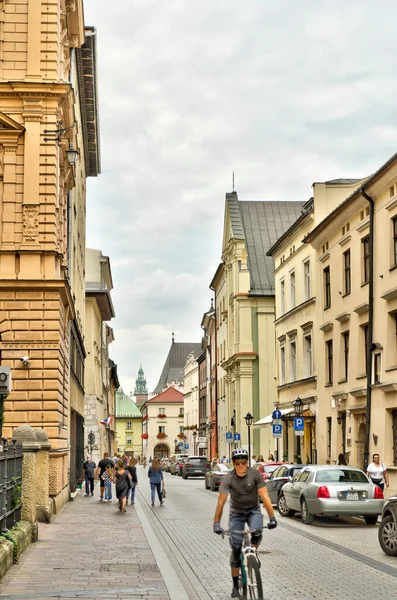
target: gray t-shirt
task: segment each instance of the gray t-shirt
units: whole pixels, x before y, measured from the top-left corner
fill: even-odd
[[[265,483],[259,471],[248,467],[245,477],[238,477],[234,470],[229,473],[225,476],[219,489],[219,492],[223,494],[230,494],[231,502],[231,512],[245,512],[258,506],[258,489],[265,487]]]
[[[96,463],[92,461],[86,461],[84,464],[84,468],[86,471],[87,477],[93,479],[94,477],[94,471],[96,467]]]

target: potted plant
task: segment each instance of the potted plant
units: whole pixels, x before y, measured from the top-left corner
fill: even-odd
[[[148,439],[148,433],[143,433],[141,436],[142,439]]]
[[[158,416],[158,418],[166,418],[166,414],[162,413],[159,413]]]
[[[157,438],[159,439],[163,439],[168,436],[165,433],[161,432],[157,434]]]
[[[181,439],[183,439],[184,435],[183,433],[179,433],[178,435],[177,433],[177,437]]]

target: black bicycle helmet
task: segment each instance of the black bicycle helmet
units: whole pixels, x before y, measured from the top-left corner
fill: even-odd
[[[233,461],[237,459],[244,459],[248,460],[248,451],[244,449],[240,448],[232,451],[232,461]]]

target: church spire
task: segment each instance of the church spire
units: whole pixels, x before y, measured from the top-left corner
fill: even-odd
[[[138,376],[136,380],[136,383],[134,392],[134,396],[141,396],[148,395],[147,385],[143,369],[141,364],[140,367],[138,371]]]

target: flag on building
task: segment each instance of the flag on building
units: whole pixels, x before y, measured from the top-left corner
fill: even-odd
[[[112,416],[108,416],[107,419],[100,421],[100,424],[106,425],[106,426],[111,424],[113,418]]]

